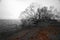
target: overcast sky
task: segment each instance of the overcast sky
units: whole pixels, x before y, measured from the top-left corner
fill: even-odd
[[[58,0],[0,0],[0,19],[18,19],[19,16],[22,11],[24,11],[24,9],[28,7],[31,3],[35,2],[43,5],[44,7],[44,5],[47,6],[51,6],[49,5],[53,6],[58,9],[59,12],[60,10],[60,1]]]

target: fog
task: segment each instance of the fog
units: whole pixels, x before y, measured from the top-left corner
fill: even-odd
[[[47,7],[52,6],[53,6],[58,9],[59,12],[60,10],[60,4],[59,0],[0,0],[0,19],[19,19],[20,13],[26,9],[30,4],[36,2],[34,3],[38,3],[42,5],[43,6],[49,6]]]

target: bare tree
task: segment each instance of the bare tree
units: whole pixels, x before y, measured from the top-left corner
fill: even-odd
[[[34,8],[34,6],[31,6],[24,11],[25,14],[28,14],[24,16],[27,16],[25,20],[24,19],[22,19],[23,21],[22,22],[22,24],[27,26],[35,26],[39,24],[40,25],[41,24],[41,25],[45,23],[46,26],[46,23],[49,24],[49,21],[51,23],[51,21],[54,19],[55,20],[55,18],[54,17],[59,17],[59,16],[54,15],[55,12],[53,11],[53,7],[50,7],[50,10],[48,10],[48,7],[42,7],[42,8],[39,7],[39,8],[36,9],[37,11],[35,11],[35,9],[33,9]],[[27,15],[28,15],[28,16]],[[30,17],[29,17],[30,16]],[[28,17],[28,18],[27,18]]]

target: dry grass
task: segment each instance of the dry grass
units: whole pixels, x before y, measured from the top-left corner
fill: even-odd
[[[37,28],[27,29],[17,33],[18,34],[15,34],[7,38],[9,39],[6,40],[51,40],[56,39],[57,40],[56,34],[57,35],[59,33],[60,33],[59,29],[60,31],[60,28],[54,27],[55,26],[50,26],[46,28]],[[53,38],[50,37],[54,36],[53,37]]]

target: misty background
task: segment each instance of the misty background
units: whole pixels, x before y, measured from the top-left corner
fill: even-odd
[[[47,7],[52,6],[53,6],[58,9],[59,12],[60,10],[60,1],[58,0],[0,0],[0,19],[18,19],[22,17],[19,17],[21,12],[25,10],[31,3],[37,3],[41,5],[42,6],[49,6]]]

